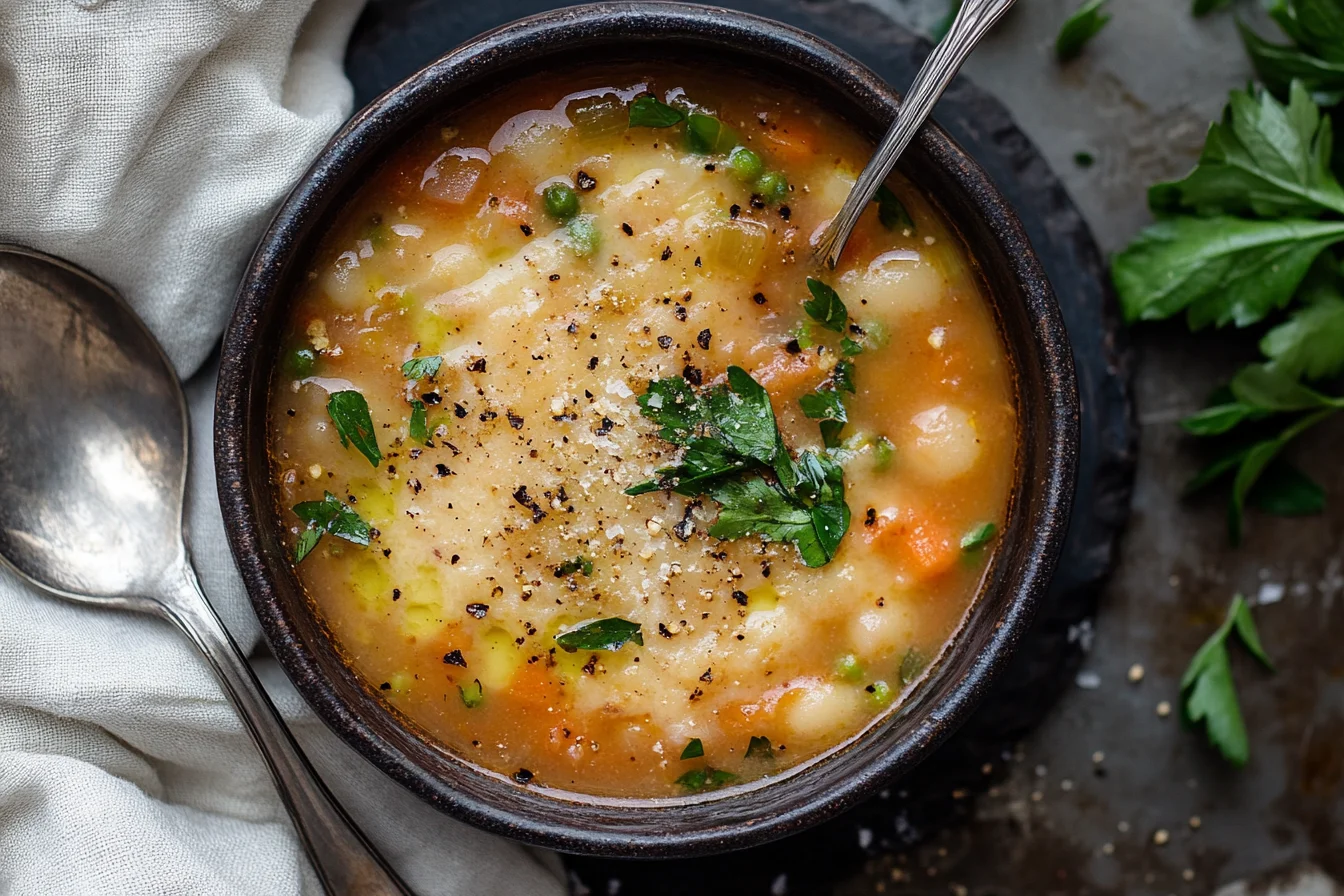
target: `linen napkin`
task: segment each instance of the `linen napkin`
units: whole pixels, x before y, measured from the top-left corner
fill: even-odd
[[[344,46],[363,0],[6,0],[0,3],[0,240],[25,244],[71,260],[115,285],[147,321],[188,383],[193,435],[187,523],[197,569],[214,606],[245,651],[260,643],[258,627],[230,557],[215,496],[210,440],[215,369],[198,370],[220,337],[243,265],[276,204],[351,110],[351,89],[340,69]],[[321,893],[262,763],[211,674],[184,637],[158,620],[70,604],[45,596],[0,569],[0,894],[7,896],[282,896]],[[257,670],[329,786],[418,894],[546,894],[563,892],[559,860],[458,824],[423,804],[349,750],[311,715],[272,660],[260,660]]]

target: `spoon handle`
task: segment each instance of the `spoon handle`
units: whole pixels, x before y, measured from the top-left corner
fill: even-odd
[[[263,756],[306,851],[327,893],[333,896],[412,896],[411,891],[387,865],[327,790],[289,732],[238,647],[206,599],[190,564],[184,560],[176,575],[170,576],[166,594],[161,595],[160,612],[185,632],[208,659]]]
[[[840,210],[828,225],[815,248],[816,257],[833,269],[862,213],[928,116],[954,76],[975,47],[992,26],[1013,4],[1014,0],[964,0],[943,40],[930,53],[901,102],[895,119],[869,162],[853,186]]]

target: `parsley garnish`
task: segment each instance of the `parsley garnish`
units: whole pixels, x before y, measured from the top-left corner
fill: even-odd
[[[878,188],[873,201],[878,204],[878,214],[880,223],[888,230],[897,231],[908,229],[913,231],[915,226],[913,220],[905,206],[892,190],[884,184]]]
[[[427,444],[429,440],[429,435],[427,423],[427,414],[426,407],[423,401],[419,399],[415,399],[410,402],[412,410],[409,422],[408,431],[410,438],[422,444]]]
[[[680,760],[686,760],[703,757],[704,755],[704,750],[702,742],[700,738],[693,738],[687,744],[680,756]]]
[[[476,679],[471,683],[465,686],[459,685],[458,688],[461,699],[464,705],[468,708],[475,708],[481,705],[484,699],[483,690],[480,680]]]
[[[435,356],[414,357],[404,363],[401,367],[401,372],[404,378],[415,380],[424,378],[431,379],[437,375],[442,363],[442,356],[434,355]]]
[[[730,366],[727,373],[728,383],[697,394],[682,380],[674,378],[653,381],[639,402],[644,417],[661,426],[660,437],[686,448],[680,464],[658,470],[657,478],[626,489],[626,495],[639,495],[667,488],[688,496],[707,494],[720,504],[719,517],[709,531],[714,538],[731,539],[754,535],[795,544],[805,565],[816,567],[831,561],[849,525],[850,511],[843,499],[842,469],[832,459],[805,452],[795,462],[784,445],[767,392],[744,369]]]
[[[629,111],[629,127],[665,128],[673,126],[685,120],[685,114],[680,110],[660,101],[654,96],[646,94],[638,97],[632,102]]]
[[[377,441],[367,402],[360,392],[352,390],[331,393],[327,406],[328,413],[335,426],[342,445],[347,447],[352,443],[370,462],[375,468],[379,466],[382,456]]]
[[[737,775],[710,767],[689,770],[677,778],[675,782],[690,792],[696,792],[708,789],[716,789],[737,780]]]
[[[846,307],[834,289],[821,281],[808,277],[806,282],[813,299],[804,302],[803,306],[808,315],[826,328],[838,333],[844,333],[848,320],[848,313]]]
[[[773,748],[769,739],[762,736],[752,736],[749,741],[748,747],[745,754],[745,759],[774,760],[774,755]]]
[[[899,669],[899,676],[902,686],[907,686],[917,678],[927,665],[927,659],[917,647],[911,646],[907,650],[902,659]]]
[[[716,155],[727,154],[740,144],[740,140],[735,131],[713,116],[692,112],[686,118],[686,146],[693,153],[705,155]]]
[[[1292,41],[1289,45],[1274,44],[1260,37],[1244,25],[1238,23],[1243,42],[1257,74],[1270,90],[1280,96],[1288,94],[1292,80],[1300,80],[1317,102],[1323,105],[1335,105],[1344,100],[1344,54],[1341,50],[1341,32],[1337,10],[1332,16],[1330,3],[1319,4],[1309,0],[1277,0],[1269,7],[1269,14]]]
[[[993,522],[985,522],[973,528],[963,535],[960,541],[960,547],[962,551],[967,552],[978,550],[989,542],[996,535],[997,527]]]
[[[621,618],[612,617],[584,623],[555,637],[556,643],[562,648],[570,652],[581,650],[604,650],[615,651],[629,641],[643,647],[641,625]]]
[[[323,534],[328,533],[355,544],[367,547],[370,537],[370,529],[367,523],[352,509],[343,503],[332,493],[324,492],[323,500],[302,502],[292,508],[294,513],[309,525],[300,535],[296,544],[294,562],[301,562],[317,544]]]
[[[1231,671],[1227,643],[1233,630],[1248,651],[1268,669],[1273,670],[1274,666],[1262,647],[1248,604],[1239,593],[1233,598],[1223,622],[1193,657],[1181,681],[1184,715],[1189,724],[1204,723],[1209,742],[1232,764],[1242,767],[1249,759],[1249,744]]]
[[[581,572],[586,576],[591,576],[594,568],[593,561],[582,556],[577,556],[571,560],[565,561],[556,567],[554,574],[558,579]]]
[[[1056,56],[1060,62],[1067,62],[1077,57],[1081,52],[1084,45],[1093,37],[1111,20],[1111,16],[1101,11],[1108,0],[1088,0],[1068,17],[1062,25],[1058,33],[1055,44]]]

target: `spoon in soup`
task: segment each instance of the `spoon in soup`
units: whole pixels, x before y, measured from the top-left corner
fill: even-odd
[[[0,558],[31,583],[58,597],[99,606],[143,612],[171,621],[185,633],[208,660],[262,754],[318,877],[332,896],[409,896],[410,890],[392,872],[317,777],[201,589],[187,553],[182,526],[188,435],[187,407],[179,379],[159,345],[128,305],[108,286],[64,261],[21,247],[0,245],[0,436]]]
[[[964,0],[945,36],[929,55],[901,102],[895,119],[870,160],[854,184],[841,208],[815,242],[814,253],[817,260],[831,269],[835,268],[846,243],[863,212],[887,178],[901,153],[906,149],[961,66],[988,31],[1013,4],[1014,0]]]

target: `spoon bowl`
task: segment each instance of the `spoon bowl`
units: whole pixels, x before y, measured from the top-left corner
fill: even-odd
[[[203,595],[188,558],[181,525],[190,431],[184,394],[173,367],[150,332],[114,290],[65,261],[21,247],[0,244],[0,402],[0,558],[36,587],[66,599],[150,613],[174,622],[202,651],[261,751],[320,880],[329,894],[379,896],[408,893],[327,791],[284,726],[241,653]]]
[[[0,431],[0,554],[24,577],[64,597],[96,603],[144,606],[144,595],[154,593],[168,571],[183,561],[181,518],[187,454],[186,407],[172,367],[149,332],[130,311],[108,300],[109,289],[77,268],[19,247],[0,246],[0,318],[9,323],[0,332]]]

